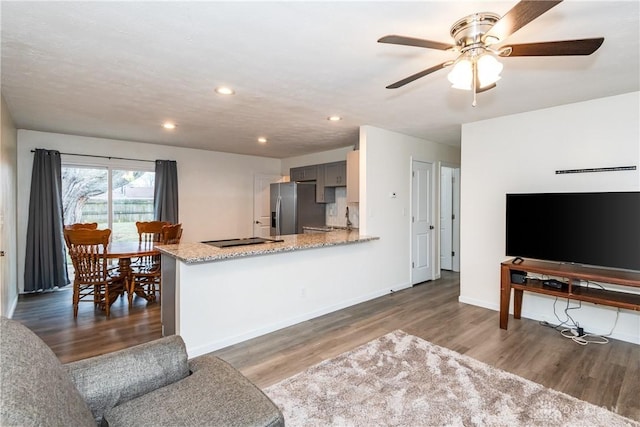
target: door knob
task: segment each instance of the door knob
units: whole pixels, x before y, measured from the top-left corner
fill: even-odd
[[[429,229],[433,230],[435,228],[433,227],[435,226],[431,225],[430,224]]]
[[[261,224],[261,222],[257,220],[256,219],[255,224]]]

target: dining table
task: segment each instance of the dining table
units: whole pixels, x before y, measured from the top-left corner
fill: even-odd
[[[134,287],[131,264],[133,258],[158,255],[161,253],[154,247],[158,242],[121,241],[116,241],[109,244],[107,254],[107,258],[114,259],[118,259],[118,267],[122,276],[126,277],[127,281],[131,289],[126,289],[127,292],[134,292],[139,296],[149,301],[153,298],[150,295],[146,294],[143,289]],[[117,296],[122,295],[123,291],[118,291]]]

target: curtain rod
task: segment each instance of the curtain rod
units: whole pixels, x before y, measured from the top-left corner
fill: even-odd
[[[119,157],[108,156],[94,155],[80,154],[68,153],[60,152],[61,155],[84,156],[82,157],[86,157],[101,158],[112,160],[110,159],[121,160],[139,161],[146,162],[151,162],[155,163],[155,160],[148,160],[138,159]],[[33,154],[36,150],[30,150]]]

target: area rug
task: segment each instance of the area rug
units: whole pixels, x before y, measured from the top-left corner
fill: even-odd
[[[542,386],[538,384],[398,330],[348,352],[314,366],[305,371],[267,388],[265,392],[282,409],[287,427],[302,426],[607,426],[640,426],[637,422],[620,416],[605,409]]]

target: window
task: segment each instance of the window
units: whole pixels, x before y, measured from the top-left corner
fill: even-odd
[[[108,228],[112,230],[111,241],[137,240],[138,236],[135,221],[153,221],[153,197],[155,172],[148,170],[139,170],[124,168],[114,168],[106,166],[62,165],[62,184],[63,216],[65,225],[76,223],[97,222],[100,229]]]

